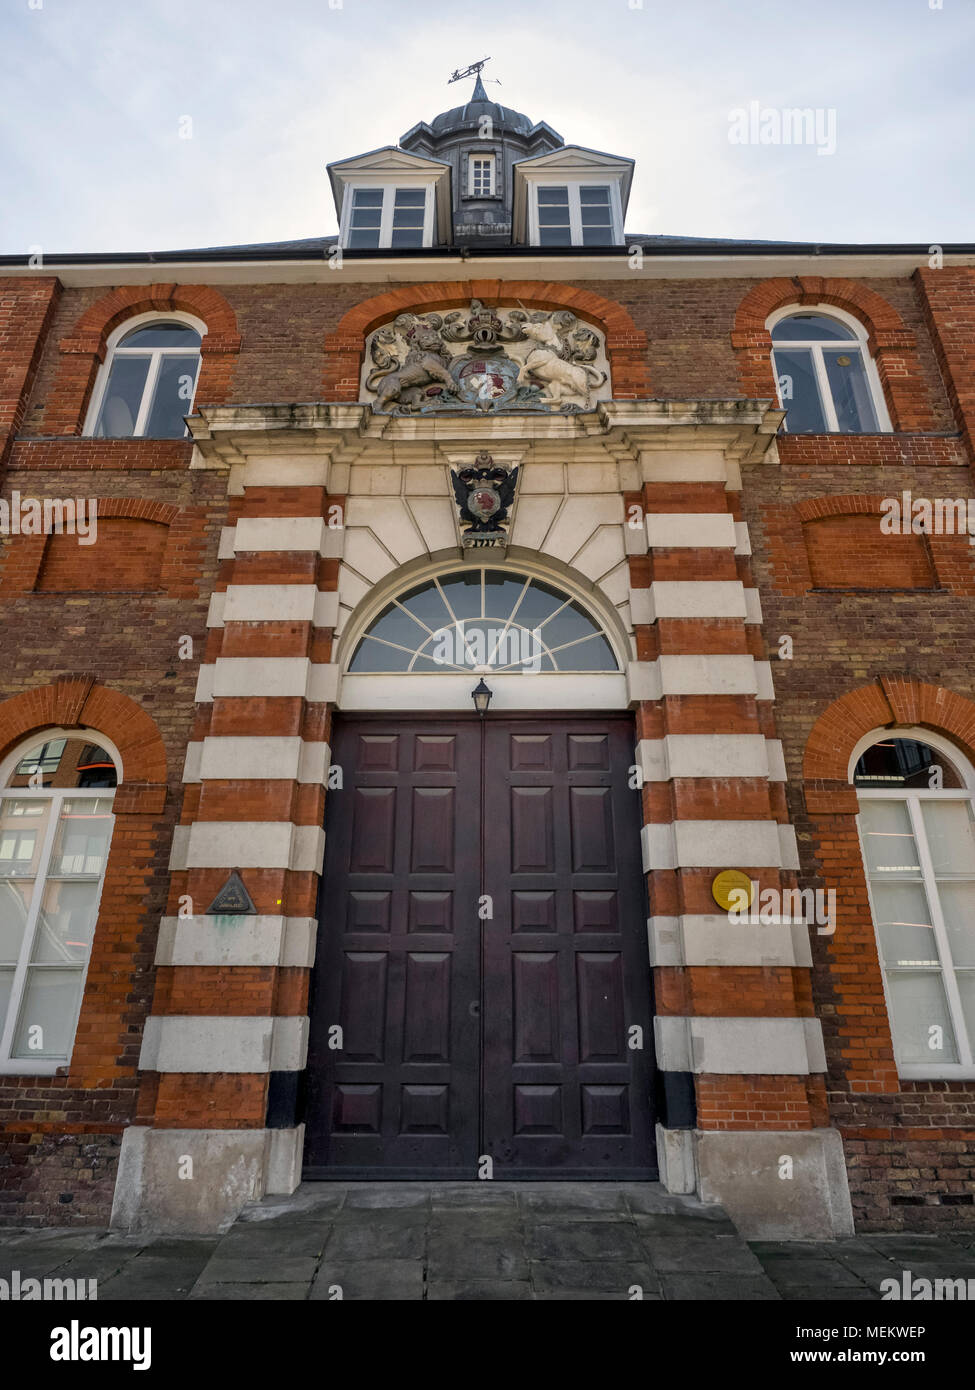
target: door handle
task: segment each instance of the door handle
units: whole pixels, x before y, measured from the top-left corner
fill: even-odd
[[[475,1000],[470,1002],[469,1007],[469,1016],[473,1019],[478,1019],[480,1016],[480,1000]]]

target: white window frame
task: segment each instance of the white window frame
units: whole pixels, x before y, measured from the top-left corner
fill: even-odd
[[[484,152],[469,152],[468,160],[467,196],[475,198],[497,197],[497,161],[496,154],[492,151]],[[475,192],[474,185],[474,167],[476,161],[485,161],[489,166],[490,176],[488,192]]]
[[[70,1031],[71,1042],[67,1057],[35,1059],[13,1058],[10,1053],[19,1017],[36,930],[62,807],[65,799],[115,798],[115,788],[8,788],[6,784],[20,760],[38,746],[61,738],[98,744],[107,751],[116,765],[117,785],[121,785],[123,773],[122,759],[115,745],[101,733],[89,728],[53,728],[40,730],[21,742],[0,765],[0,799],[48,801],[52,803],[36,873],[33,879],[34,888],[13,981],[6,1019],[0,1032],[0,1075],[55,1075],[59,1069],[70,1066],[91,957],[91,948],[83,966],[79,968],[81,983]],[[113,814],[105,860],[95,899],[95,931],[116,819]]]
[[[379,247],[370,249],[391,249],[395,195],[397,190],[417,191],[422,188],[425,192],[423,237],[422,244],[423,248],[432,246],[435,210],[434,179],[427,175],[421,180],[400,176],[391,179],[387,176],[382,178],[359,177],[346,186],[343,202],[343,212],[340,242],[343,249],[357,250],[362,248],[349,248],[349,239],[354,195],[357,190],[373,191],[380,189],[384,192],[380,226]],[[418,248],[395,248],[404,251]]]
[[[623,241],[623,219],[619,177],[614,174],[603,174],[595,170],[592,174],[584,177],[574,175],[569,177],[562,173],[555,172],[526,176],[529,187],[528,209],[529,213],[529,236],[530,244],[544,251],[561,249],[541,245],[538,200],[538,190],[543,187],[566,187],[568,191],[571,248],[592,250],[592,247],[583,247],[580,192],[581,187],[608,187],[610,191],[610,204],[612,223],[612,238],[608,245],[621,245]]]
[[[877,432],[888,433],[893,429],[877,367],[868,345],[868,333],[864,324],[846,311],[830,305],[792,305],[775,311],[765,322],[769,333],[781,321],[799,314],[815,314],[835,319],[853,331],[864,367],[869,391],[877,422]],[[813,338],[806,340],[792,340],[779,344],[783,350],[800,349],[811,349],[812,362],[828,433],[852,433],[840,429],[824,359],[823,346],[826,340]],[[776,346],[773,342],[771,355],[777,395],[780,407],[788,411],[788,404],[782,400],[779,382],[779,372],[775,356]],[[830,346],[840,348],[843,340],[835,340]],[[784,427],[788,434],[787,418]]]
[[[875,730],[858,742],[851,757],[849,775],[851,783],[857,762],[868,748],[887,739],[906,739],[920,742],[943,754],[962,780],[963,787],[938,791],[918,788],[891,790],[856,787],[858,800],[906,802],[910,824],[919,856],[921,882],[927,897],[950,1021],[953,1028],[960,1061],[956,1063],[907,1064],[899,1061],[891,993],[873,899],[861,817],[857,814],[856,821],[889,1023],[898,1073],[902,1079],[941,1080],[975,1079],[975,1037],[970,1039],[956,977],[959,969],[975,972],[975,967],[956,967],[953,961],[920,804],[929,801],[972,803],[975,799],[975,773],[956,745],[925,728],[898,728]],[[971,873],[952,875],[951,880],[959,882],[975,881],[974,864]]]
[[[133,316],[117,326],[107,339],[105,357],[95,384],[83,432],[84,436],[93,436],[99,418],[107,387],[109,376],[116,354],[127,356],[152,356],[139,410],[132,435],[110,437],[115,439],[145,437],[144,432],[155,395],[161,361],[164,356],[188,356],[188,348],[126,348],[118,346],[124,338],[137,329],[160,323],[178,322],[192,328],[201,335],[201,344],[207,332],[206,325],[196,317],[180,311],[166,312],[155,311]],[[188,404],[187,415],[191,414],[199,379],[202,356],[199,349],[193,396]]]

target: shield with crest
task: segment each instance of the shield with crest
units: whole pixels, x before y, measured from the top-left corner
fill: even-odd
[[[458,385],[458,392],[467,403],[479,409],[490,410],[514,397],[518,389],[517,382],[520,364],[501,352],[483,357],[467,356],[456,359],[450,369]]]
[[[467,500],[467,508],[480,522],[486,522],[500,510],[501,502],[496,485],[492,482],[480,482],[470,490]]]

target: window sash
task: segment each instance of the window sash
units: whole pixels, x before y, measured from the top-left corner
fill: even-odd
[[[568,209],[569,244],[574,247],[589,245],[620,245],[622,234],[618,182],[611,180],[601,183],[581,179],[574,181],[533,183],[530,203],[531,211],[531,244],[542,247],[541,233],[543,229],[541,214],[544,203],[540,203],[539,195],[546,190],[565,189],[567,193]],[[608,207],[609,221],[583,223],[583,206],[580,193],[583,187],[590,189],[607,189],[607,204],[586,203],[585,207],[590,217],[598,209]],[[585,242],[585,231],[598,231],[600,227],[608,227],[610,237],[604,242]],[[545,225],[551,228],[565,226],[567,221],[561,220],[557,223],[548,221]],[[553,242],[549,245],[567,244]],[[549,211],[554,212],[555,208],[550,206]]]
[[[857,431],[861,433],[889,432],[889,425],[886,421],[886,407],[875,376],[876,365],[860,339],[850,339],[848,346],[845,341],[801,340],[783,340],[772,347],[772,361],[777,397],[780,408],[788,410],[788,405],[781,400],[777,349],[787,353],[796,350],[809,352],[820,403],[828,433],[855,433],[841,430],[825,363],[824,350],[859,355],[874,419],[872,429]],[[788,434],[788,415],[782,426]]]
[[[925,972],[940,976],[944,987],[949,1019],[954,1033],[959,1062],[900,1063],[898,1038],[895,1033],[890,978],[899,974],[918,973],[913,967],[890,967],[885,963],[873,893],[873,882],[869,869],[861,816],[856,817],[862,859],[883,982],[888,1017],[899,1075],[905,1079],[946,1079],[975,1077],[975,1037],[970,1035],[958,983],[958,974],[975,969],[969,966],[955,966],[938,888],[940,882],[975,882],[975,865],[971,870],[939,875],[935,873],[922,811],[922,802],[947,801],[970,803],[974,797],[970,789],[954,789],[935,791],[858,790],[858,800],[896,801],[906,805],[921,870],[908,881],[921,883],[926,894],[940,967]]]
[[[153,406],[163,357],[188,357],[193,355],[192,348],[182,347],[132,348],[116,347],[104,365],[104,374],[100,398],[92,429],[94,435],[101,424],[103,411],[107,401],[108,384],[115,358],[132,357],[149,358],[149,368],[143,390],[140,404],[131,436],[122,437],[143,437]],[[188,403],[186,414],[191,414],[200,370],[201,357],[197,350],[193,389],[193,394]],[[184,428],[184,439],[188,431]]]
[[[492,153],[487,155],[470,155],[468,169],[468,195],[475,197],[490,197],[495,195],[495,157]]]
[[[83,799],[92,801],[107,798],[114,800],[114,789],[55,789],[3,788],[0,792],[0,799],[28,799],[51,802],[50,813],[36,873],[30,880],[25,878],[14,881],[30,881],[33,887],[17,961],[14,967],[6,1018],[0,1031],[0,1075],[26,1075],[49,1074],[70,1062],[91,954],[90,946],[84,963],[68,967],[62,962],[31,962],[45,890],[47,883],[66,880],[92,882],[96,876],[48,874],[65,800]],[[76,1009],[69,1031],[71,1041],[66,1057],[23,1058],[10,1056],[30,971],[75,969],[80,978]],[[101,895],[113,837],[115,817],[111,815],[104,865],[97,879],[98,885],[94,907],[96,925]]]
[[[372,249],[392,249],[396,195],[401,192],[420,192],[424,194],[421,240],[419,246],[429,247],[432,243],[433,205],[433,185],[397,184],[354,184],[347,188],[343,205],[345,226],[341,238],[342,246],[346,249],[359,249],[350,246],[351,233],[356,230],[376,230],[372,228],[355,228],[353,221],[355,195],[359,192],[382,192],[382,201],[379,227],[378,245]],[[401,208],[399,212],[419,210]],[[397,227],[396,231],[411,230]]]

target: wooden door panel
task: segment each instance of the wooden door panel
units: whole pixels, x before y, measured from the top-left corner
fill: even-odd
[[[562,1032],[559,995],[558,956],[553,952],[530,952],[514,951],[511,957],[512,989],[512,1018],[513,1060],[518,1063],[547,1062],[558,1063],[561,1059],[561,1044]]]
[[[554,832],[552,787],[521,786],[512,788],[506,821],[510,829],[510,849],[512,870],[519,873],[542,872],[554,873]]]
[[[531,891],[512,891],[511,920],[511,929],[513,933],[526,932],[555,932],[557,928],[557,905],[555,890]]]
[[[393,872],[396,825],[396,787],[356,787],[354,791],[353,832],[349,866],[349,872],[355,874],[388,874]]]
[[[575,957],[577,980],[576,991],[580,1063],[626,1063],[626,1026],[623,991],[622,961],[619,953],[598,953],[580,950]]]
[[[453,958],[450,952],[428,953],[410,952],[407,956],[407,975],[405,999],[403,1061],[407,1063],[448,1063],[450,1059],[451,973]]]
[[[384,1041],[387,1012],[387,977],[388,957],[387,953],[346,951],[343,957],[342,1003],[339,1016],[344,1036],[343,1053],[348,1060],[358,1062],[381,1062],[385,1054]]]
[[[451,875],[454,868],[454,846],[456,823],[456,803],[454,789],[450,787],[414,787],[411,823],[412,841],[411,873],[433,873]]]
[[[569,812],[572,852],[571,859],[573,873],[593,873],[614,874],[616,869],[611,787],[569,787]]]

